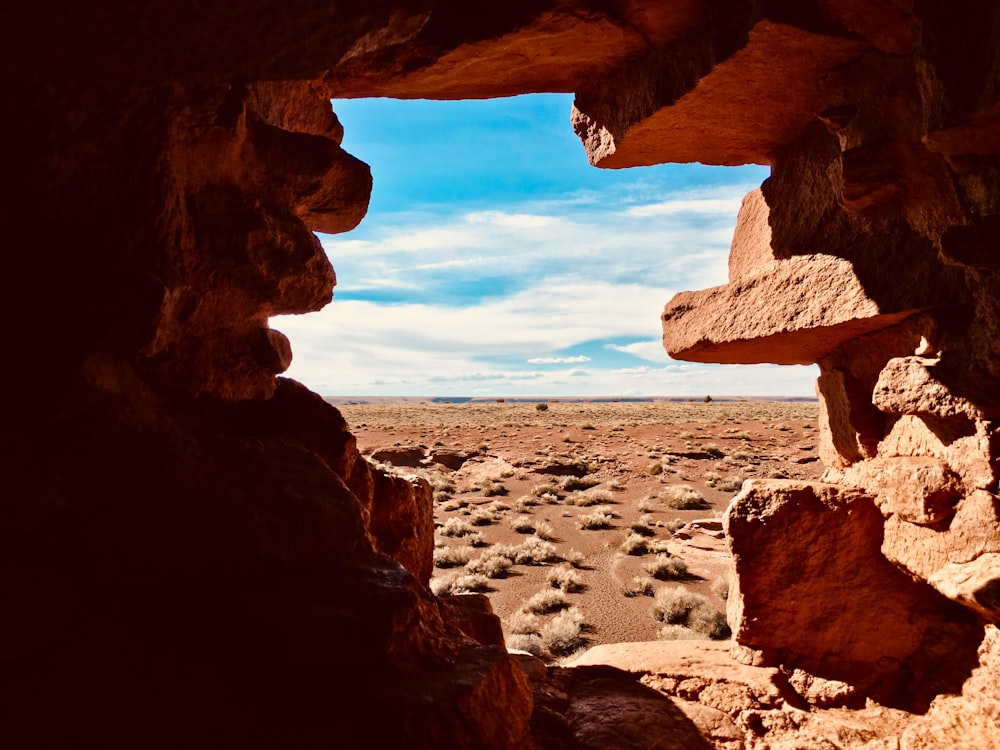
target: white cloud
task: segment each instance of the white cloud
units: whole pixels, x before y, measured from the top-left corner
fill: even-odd
[[[441,214],[411,212],[383,215],[379,224],[364,225],[345,237],[322,237],[340,281],[333,304],[316,314],[276,318],[272,324],[290,337],[295,358],[288,374],[327,395],[622,395],[811,395],[814,371],[801,368],[720,367],[671,361],[661,347],[659,316],[664,304],[680,289],[698,289],[726,282],[728,248],[740,200],[750,186],[725,187],[671,194],[652,194],[638,183],[634,189],[619,189],[610,194],[582,194],[558,200],[526,202],[504,210]],[[592,341],[638,340],[606,347],[651,363],[617,370],[599,354],[563,356],[551,354]],[[536,371],[524,365],[546,365]],[[588,363],[586,371],[571,366]]]
[[[577,356],[563,357],[537,357],[528,359],[527,362],[531,364],[555,364],[566,363],[564,364],[589,362],[592,358],[582,355]]]
[[[611,344],[607,344],[606,348],[640,358],[655,362],[665,362],[668,358],[660,339],[653,341],[640,341],[625,345]]]
[[[559,221],[557,217],[525,213],[508,213],[501,211],[484,211],[466,214],[464,218],[466,222],[475,224],[479,223],[515,229],[537,229],[555,224]]]
[[[731,214],[734,218],[739,209],[742,196],[736,199],[730,198],[681,199],[671,200],[629,208],[625,213],[630,216],[639,218],[669,216],[684,213],[719,214]]]

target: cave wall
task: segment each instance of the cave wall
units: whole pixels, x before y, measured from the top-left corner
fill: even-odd
[[[527,0],[483,8],[429,0],[342,4],[257,0],[248,4],[11,3],[0,12],[0,75],[9,190],[3,203],[8,411],[0,456],[0,658],[7,746],[318,747],[335,738],[349,746],[492,747],[560,746],[572,731],[539,709],[523,670],[496,645],[482,646],[462,634],[460,617],[427,591],[432,535],[429,488],[382,475],[362,460],[339,413],[299,385],[277,377],[293,356],[288,341],[266,323],[271,315],[317,310],[330,301],[336,277],[312,231],[346,232],[363,219],[372,182],[366,165],[344,151],[330,96],[477,98],[540,91],[576,92],[572,123],[593,165],[610,168],[674,161],[771,164],[773,176],[745,200],[733,245],[728,286],[680,295],[664,311],[664,344],[675,357],[721,362],[818,362],[826,484],[803,488],[766,483],[744,489],[727,518],[740,584],[731,610],[738,658],[804,670],[852,684],[853,694],[925,711],[939,736],[955,738],[962,722],[932,721],[945,693],[962,696],[994,684],[1000,548],[996,473],[1000,320],[996,241],[1000,218],[1000,11],[989,3],[906,0],[590,0]],[[844,614],[836,603],[887,601],[879,627],[791,628],[754,556],[788,569],[788,547],[831,561],[797,583],[819,622]],[[805,518],[811,528],[832,530],[789,543]],[[865,594],[851,600],[840,569]]]

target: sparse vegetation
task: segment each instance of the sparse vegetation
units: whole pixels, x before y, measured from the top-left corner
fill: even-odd
[[[576,550],[571,550],[564,555],[564,559],[575,568],[580,568],[584,566],[586,559],[585,555],[581,552]]]
[[[506,556],[502,550],[494,547],[484,552],[477,558],[469,560],[466,565],[466,572],[473,574],[479,574],[491,579],[502,578],[512,566],[512,560]]]
[[[665,489],[659,499],[666,507],[677,510],[702,509],[709,507],[703,495],[688,484],[682,484],[680,485],[673,485]]]
[[[742,487],[745,477],[738,474],[734,474],[722,479],[716,484],[716,488],[725,492],[738,492]]]
[[[570,608],[556,615],[542,626],[540,635],[543,647],[552,655],[558,657],[568,655],[580,649],[586,643],[581,634],[585,616],[577,608]]]
[[[469,522],[474,526],[485,526],[495,523],[497,517],[495,513],[486,509],[482,509],[473,512],[470,517]]]
[[[476,529],[467,521],[463,519],[453,517],[446,520],[438,532],[446,537],[465,537],[476,533]]]
[[[647,515],[643,515],[637,520],[628,524],[626,528],[632,532],[641,536],[650,537],[655,536],[655,532],[652,526],[653,521],[651,517]]]
[[[580,573],[569,564],[564,563],[552,568],[547,575],[547,580],[550,586],[560,589],[565,593],[574,593],[583,590],[583,582]]]
[[[530,494],[537,497],[540,497],[546,494],[558,495],[560,493],[560,489],[556,484],[549,482],[533,486],[530,491]]]
[[[661,580],[677,579],[686,577],[688,571],[686,563],[682,559],[666,554],[657,554],[654,559],[647,561],[643,566],[645,571],[654,578]]]
[[[508,491],[502,483],[496,480],[488,479],[483,482],[480,486],[480,490],[485,497],[491,497],[499,495],[505,495]]]
[[[585,476],[580,477],[569,475],[560,480],[560,487],[565,492],[587,490],[599,484],[599,481],[593,478]]]
[[[434,566],[438,568],[450,568],[463,566],[476,556],[476,550],[470,546],[442,546],[434,549],[433,556]]]
[[[693,571],[707,576],[700,557],[686,555],[688,541],[670,537],[691,518],[717,514],[746,477],[815,478],[823,471],[819,463],[797,464],[792,446],[804,421],[815,425],[815,405],[719,402],[704,405],[698,396],[690,403],[547,403],[544,415],[534,410],[534,401],[448,404],[356,405],[342,407],[364,454],[393,442],[440,454],[419,467],[381,465],[395,475],[424,477],[434,491],[435,540],[433,590],[438,592],[495,591],[500,612],[509,612],[542,587],[564,597],[567,605],[546,614],[519,612],[503,615],[506,643],[550,662],[590,643],[605,643],[604,612],[591,629],[567,612],[571,603],[587,607],[589,588],[606,591],[613,556],[620,594],[615,619],[625,625],[636,618],[646,621],[641,637],[700,638],[726,631],[721,609],[729,591],[726,576],[704,581],[708,607],[692,606],[674,623],[659,617],[654,628],[648,615],[658,589],[676,585],[693,594],[681,567],[688,561]],[[601,515],[590,530],[580,530],[590,517]],[[501,486],[513,499],[493,494]],[[608,607],[605,599],[595,599],[596,606]],[[511,523],[522,527],[521,535],[511,530]]]
[[[535,525],[535,535],[543,540],[550,541],[554,538],[554,530],[551,524],[544,520],[540,520]]]
[[[643,555],[647,553],[649,540],[645,536],[632,532],[627,535],[620,548],[622,552],[628,555],[639,556]]]
[[[544,658],[545,654],[545,650],[540,635],[532,633],[526,634],[512,634],[506,638],[507,646],[509,650],[526,652],[538,658]]]
[[[707,636],[700,634],[685,626],[674,624],[665,624],[658,630],[657,637],[660,640],[706,640]]]
[[[535,530],[535,525],[533,521],[526,516],[519,516],[510,521],[510,526],[513,531],[524,534],[532,534]]]
[[[653,579],[646,577],[640,577],[638,576],[633,579],[631,586],[625,588],[623,593],[626,597],[647,596],[651,597],[654,596],[654,584]]]
[[[723,614],[714,608],[706,597],[679,587],[660,589],[656,594],[652,613],[655,620],[669,624],[685,626],[712,639],[721,639],[729,636],[730,631]]]
[[[556,550],[555,545],[536,536],[530,536],[518,545],[506,548],[504,554],[516,564],[524,564],[535,565],[560,559]]]
[[[590,514],[582,516],[578,519],[578,527],[583,530],[589,530],[606,529],[611,528],[613,519],[613,512],[608,507],[600,507]]]
[[[558,589],[545,589],[540,591],[528,599],[523,606],[524,611],[536,614],[546,614],[558,611],[567,607],[568,605],[563,591]]]
[[[529,512],[532,507],[537,507],[539,503],[537,498],[526,495],[515,501],[513,508],[514,511],[521,514]]]

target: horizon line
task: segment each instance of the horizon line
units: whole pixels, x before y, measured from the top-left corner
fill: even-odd
[[[770,395],[748,395],[744,396],[722,395],[717,396],[705,395],[652,395],[648,396],[586,395],[516,395],[512,396],[498,395],[483,396],[441,395],[344,395],[320,394],[323,399],[331,403],[336,402],[384,401],[389,400],[446,403],[491,402],[540,402],[557,403],[561,401],[576,402],[592,401],[605,402],[648,402],[657,401],[688,402],[692,401],[706,403],[717,402],[818,402],[817,396]]]

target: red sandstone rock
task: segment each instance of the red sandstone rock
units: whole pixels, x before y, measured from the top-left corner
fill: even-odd
[[[832,485],[812,485],[784,480],[750,480],[732,503],[725,518],[733,554],[737,585],[730,593],[728,615],[735,642],[758,652],[762,664],[800,668],[816,676],[848,683],[887,704],[903,707],[921,706],[946,685],[957,685],[974,656],[967,651],[982,638],[974,618],[924,584],[914,582],[885,559],[879,550],[883,520],[871,499],[859,492]]]
[[[483,645],[494,645],[505,647],[505,641],[499,617],[495,615],[489,599],[485,594],[467,593],[465,594],[453,594],[440,597],[441,604],[447,608],[449,618],[467,635]]]
[[[671,356],[687,360],[733,363],[809,364],[818,360],[843,343],[877,330],[893,326],[916,311],[883,308],[866,292],[850,263],[837,257],[817,255],[806,258],[777,259],[772,251],[767,206],[760,190],[749,193],[743,200],[730,254],[730,284],[704,291],[678,293],[667,305],[662,316],[664,345]]]
[[[592,648],[572,662],[575,666],[607,664],[639,676],[642,683],[672,698],[714,747],[726,750],[759,746],[793,748],[827,747],[830,741],[845,747],[890,747],[907,725],[907,715],[903,712],[874,705],[848,712],[839,707],[852,701],[854,688],[844,683],[821,679],[797,669],[786,673],[772,667],[746,665],[733,659],[727,644],[707,641],[606,644]],[[809,704],[809,710],[803,710],[804,700]]]
[[[589,86],[577,96],[573,126],[583,141],[592,165],[615,168],[670,162],[700,162],[716,164],[770,163],[774,152],[794,139],[822,107],[822,91],[814,85],[804,85],[805,80],[818,80],[838,65],[856,57],[865,46],[860,40],[814,33],[794,26],[764,21],[755,24],[732,14],[747,25],[741,30],[745,45],[732,49],[733,29],[727,28],[715,38],[699,39],[697,46],[680,44],[672,53],[669,67],[657,57],[616,73],[613,86],[605,84],[595,91]],[[638,88],[649,84],[653,95],[624,102],[619,91]],[[733,112],[757,111],[753,128],[742,127]],[[672,75],[665,84],[648,80],[666,67]],[[764,100],[770,106],[758,108]]]

